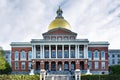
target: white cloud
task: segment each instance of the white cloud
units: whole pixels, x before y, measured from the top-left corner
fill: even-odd
[[[14,41],[20,41],[18,42],[25,41],[30,41],[31,39],[38,38],[42,38],[42,33],[46,32],[47,30],[47,28],[50,23],[56,16],[56,11],[59,5],[63,8],[64,14],[63,14],[66,20],[70,23],[73,30],[74,31],[78,33],[78,38],[87,38],[91,41],[109,41],[110,43],[110,48],[120,48],[119,44],[120,36],[119,38],[120,30],[119,32],[120,26],[120,1],[118,0],[74,0],[76,1],[70,0],[0,0],[0,29],[1,27],[0,36],[0,45],[5,49],[10,49],[10,45],[9,44]]]

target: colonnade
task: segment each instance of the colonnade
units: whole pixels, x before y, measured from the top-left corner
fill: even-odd
[[[48,50],[49,54],[49,57],[47,58],[53,58],[51,54],[52,54],[53,47],[54,47],[55,55],[54,59],[55,58],[58,58],[58,49],[59,51],[58,47],[61,47],[61,50],[60,48],[62,55],[61,59],[62,58],[66,58],[65,55],[64,54],[66,49],[68,52],[68,57],[67,58],[72,58],[70,54],[71,52],[71,50],[74,50],[74,53],[75,57],[73,57],[77,59],[80,58],[87,58],[88,52],[88,46],[86,45],[76,45],[78,44],[74,45],[68,45],[70,44],[67,45],[33,45],[32,48],[32,53],[33,59],[40,58],[40,59],[44,59],[45,57],[45,50]],[[45,49],[46,46],[49,48],[47,49]],[[70,49],[73,47],[74,49]],[[39,58],[38,56],[39,53]]]

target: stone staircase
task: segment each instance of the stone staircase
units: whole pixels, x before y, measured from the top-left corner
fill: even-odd
[[[72,74],[68,71],[51,71],[46,73],[48,74],[45,76],[45,80],[74,80],[74,75],[70,75]]]

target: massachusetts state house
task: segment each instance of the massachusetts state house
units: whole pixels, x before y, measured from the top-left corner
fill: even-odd
[[[66,72],[73,71],[77,69],[81,69],[80,70],[84,75],[89,67],[91,73],[94,74],[108,74],[108,47],[109,43],[105,41],[101,42],[91,42],[87,39],[77,39],[77,33],[73,32],[70,25],[64,18],[62,15],[63,12],[60,7],[57,11],[56,10],[57,15],[53,21],[52,21],[48,27],[48,31],[42,34],[43,35],[43,39],[33,39],[29,42],[11,42],[11,61],[12,69],[14,73],[27,73],[31,70],[29,69],[34,69],[34,70],[36,73],[40,71],[41,70],[45,70],[49,72],[54,72],[61,71]]]

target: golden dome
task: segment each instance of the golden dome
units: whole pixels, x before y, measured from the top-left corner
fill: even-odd
[[[53,20],[50,24],[48,28],[48,30],[54,29],[57,28],[62,28],[69,29],[70,31],[71,27],[70,25],[65,19],[61,19],[60,18]]]
[[[63,28],[71,30],[71,27],[69,23],[63,18],[62,13],[63,13],[61,9],[60,10],[60,6],[59,8],[56,13],[57,13],[57,18],[56,16],[55,20],[52,21],[48,27],[48,31],[49,30],[57,28]]]

